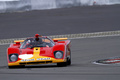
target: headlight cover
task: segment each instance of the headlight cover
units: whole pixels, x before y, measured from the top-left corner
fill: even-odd
[[[10,62],[14,62],[18,60],[18,54],[10,54],[9,57]]]
[[[32,55],[34,54],[22,54],[24,55],[19,55],[19,58],[22,59],[28,59],[34,56]]]
[[[63,58],[63,52],[61,51],[55,51],[54,54],[55,58],[59,59]]]

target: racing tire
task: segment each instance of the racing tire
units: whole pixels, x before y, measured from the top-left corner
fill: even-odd
[[[63,67],[67,66],[67,62],[63,62],[61,63],[57,63],[58,68],[59,67]]]
[[[71,65],[71,50],[70,51],[70,58],[68,59],[67,60],[67,65]]]
[[[70,51],[70,57],[69,59],[68,57],[66,62],[58,63],[57,64],[58,67],[63,67],[69,65],[71,65],[71,49]]]
[[[26,65],[22,65],[20,66],[8,66],[9,69],[16,68],[24,68],[25,66]]]
[[[70,58],[67,62],[67,65],[71,65],[71,60]]]

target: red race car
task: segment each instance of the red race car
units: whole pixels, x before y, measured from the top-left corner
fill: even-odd
[[[7,51],[7,55],[8,65],[9,68],[16,67],[22,67],[26,65],[29,65],[44,64],[57,63],[57,66],[64,66],[71,65],[71,52],[70,47],[71,41],[66,38],[57,38],[51,39],[47,37],[41,36],[38,34],[36,34],[35,37],[29,38],[25,39],[27,40],[21,40],[15,41],[14,40],[15,44],[11,44]],[[22,44],[19,42],[23,42]]]

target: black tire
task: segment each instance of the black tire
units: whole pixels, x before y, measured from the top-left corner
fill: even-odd
[[[71,65],[71,50],[70,51],[70,58],[68,59],[67,60],[67,65]]]
[[[24,68],[25,66],[26,65],[22,65],[20,66],[8,66],[9,69],[16,68]]]
[[[57,63],[58,68],[59,67],[63,67],[67,66],[67,62],[63,62],[61,63]]]
[[[71,58],[67,61],[67,65],[71,65]]]
[[[63,67],[69,65],[71,65],[71,49],[70,51],[70,57],[69,59],[68,57],[66,62],[58,63],[57,64],[58,67]]]

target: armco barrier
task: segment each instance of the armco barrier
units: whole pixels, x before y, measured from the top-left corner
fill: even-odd
[[[55,35],[49,36],[47,37],[54,38],[63,38],[68,37],[66,38],[71,39],[84,38],[89,38],[93,37],[91,38],[95,37],[99,37],[112,36],[120,36],[120,31],[109,31],[107,32],[99,32],[91,33],[87,33],[73,34],[59,35]],[[0,45],[9,44],[14,42],[14,40],[23,40],[27,38],[16,38],[14,39],[4,39],[0,40]]]

